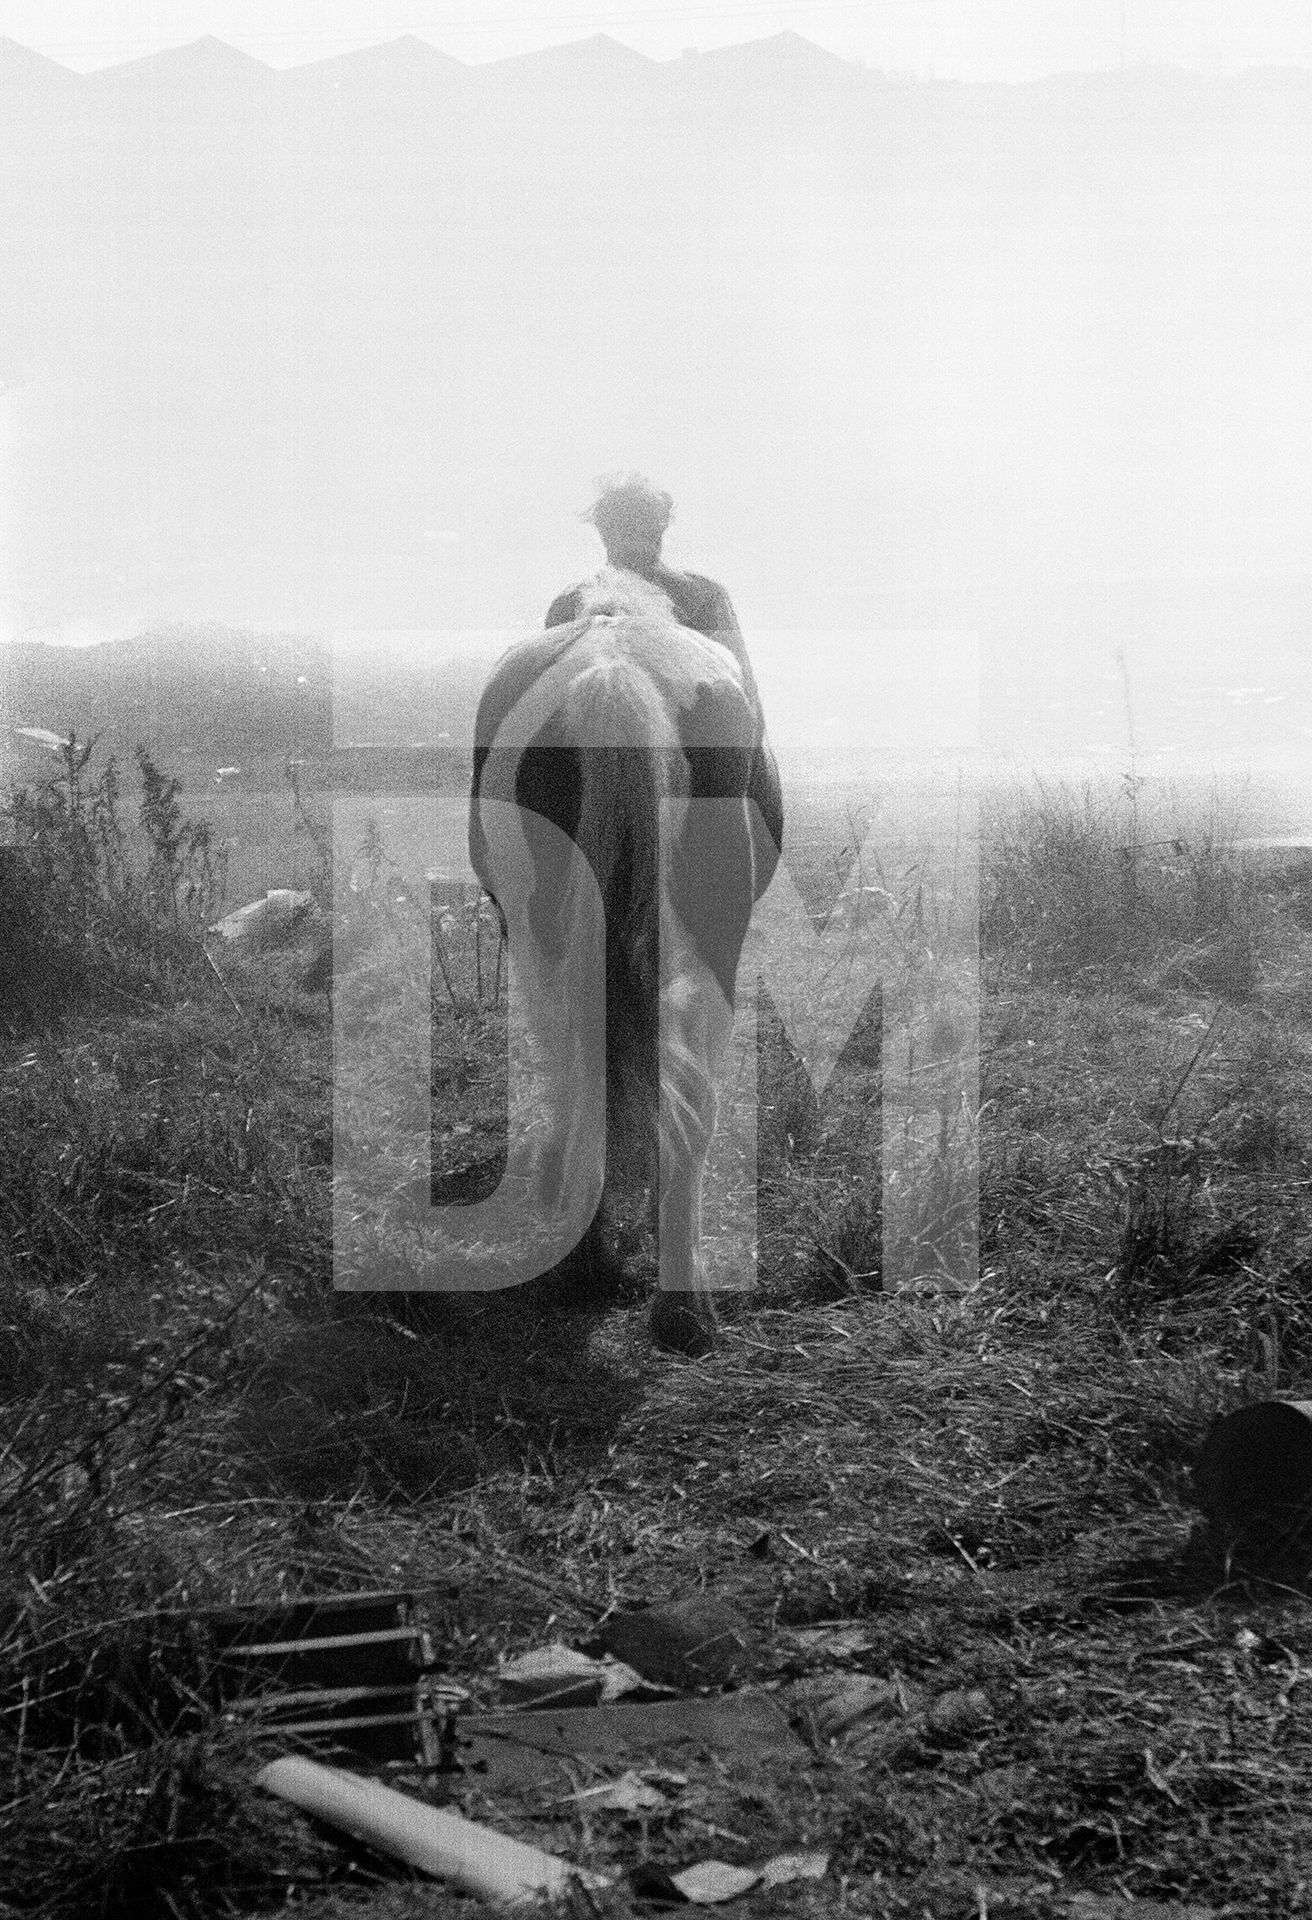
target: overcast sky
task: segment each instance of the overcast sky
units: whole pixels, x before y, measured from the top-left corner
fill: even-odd
[[[772,5],[762,0],[559,0],[483,0],[482,5],[436,0],[0,0],[0,32],[71,67],[86,71],[212,34],[277,67],[296,65],[411,32],[464,61],[482,62],[605,31],[653,58],[667,59],[690,47],[706,49],[792,29],[835,53],[885,69],[964,80],[1025,80],[1047,73],[1161,60],[1208,71],[1236,71],[1253,64],[1312,65],[1312,11],[1303,0],[814,0]]]
[[[1312,729],[1306,529],[1312,500],[1312,140],[1303,81],[1212,82],[1256,65],[1312,68],[1312,7],[1177,0],[877,0],[789,5],[497,0],[478,9],[424,0],[0,0],[0,35],[84,73],[211,37],[282,69],[412,35],[474,65],[606,33],[655,60],[792,33],[903,79],[1022,82],[1065,71],[1106,77],[1034,93],[868,84],[785,46],[729,61],[678,64],[667,87],[591,53],[533,70],[556,78],[466,89],[471,119],[422,106],[441,81],[414,52],[359,65],[378,82],[334,128],[331,83],[262,89],[258,73],[202,50],[155,91],[141,74],[72,93],[101,103],[82,129],[62,90],[33,85],[0,137],[0,638],[99,639],[200,618],[267,631],[521,629],[599,558],[579,513],[599,472],[641,465],[676,496],[670,558],[729,582],[767,684],[773,631],[781,660],[820,658],[795,632],[977,631],[993,697],[1021,683],[1047,737],[1066,714],[1076,743],[1111,752],[1125,725],[1118,653],[1131,659],[1144,750],[1155,672],[1167,752],[1181,661],[1200,701],[1189,738],[1234,736],[1232,709],[1284,728],[1282,751],[1305,756]],[[754,121],[730,92],[697,102],[701,68],[736,74]],[[221,100],[240,126],[248,93],[256,136],[238,139],[196,105]],[[1138,68],[1165,62],[1209,77],[1188,86]],[[569,85],[596,124],[575,121]]]

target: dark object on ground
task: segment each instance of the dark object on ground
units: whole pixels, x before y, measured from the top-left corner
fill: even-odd
[[[317,1746],[383,1760],[416,1758],[438,1765],[442,1741],[435,1720],[439,1707],[433,1684],[434,1654],[411,1593],[380,1592],[317,1597],[274,1607],[242,1607],[206,1612],[201,1622],[215,1651],[214,1684],[220,1703],[230,1715],[263,1728],[272,1727]]]
[[[1267,1400],[1216,1419],[1202,1447],[1194,1471],[1195,1500],[1208,1516],[1216,1544],[1250,1569],[1303,1579],[1312,1567],[1312,1402]]]
[[[680,1688],[717,1687],[750,1678],[757,1668],[753,1631],[736,1611],[713,1597],[699,1596],[637,1612],[617,1614],[604,1624],[598,1637],[605,1649],[653,1682]]]

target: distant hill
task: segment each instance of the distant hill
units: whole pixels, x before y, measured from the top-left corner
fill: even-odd
[[[486,661],[428,658],[412,648],[401,657],[381,644],[376,654],[356,648],[339,663],[335,720],[332,651],[321,637],[243,632],[216,626],[177,626],[85,649],[19,643],[0,649],[0,764],[15,759],[27,774],[48,763],[48,751],[23,740],[16,728],[43,728],[59,735],[100,736],[103,749],[127,761],[140,742],[163,768],[212,773],[222,765],[279,770],[288,759],[320,760],[361,751],[423,748],[449,782],[462,780],[469,761],[475,707],[487,670]]]

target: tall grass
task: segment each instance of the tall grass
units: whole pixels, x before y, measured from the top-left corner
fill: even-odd
[[[236,1800],[230,1760],[198,1698],[194,1659],[158,1625],[169,1609],[224,1595],[210,1569],[151,1515],[223,1489],[234,1467],[233,1410],[270,1351],[270,1324],[328,1265],[316,1216],[331,1149],[328,1130],[305,1097],[313,1048],[272,1007],[227,997],[205,959],[204,930],[223,904],[224,862],[207,825],[186,818],[179,782],[138,752],[139,794],[132,808],[112,759],[97,765],[94,741],[68,738],[49,778],[12,794],[1,816],[9,844],[0,849],[0,1427],[0,1894],[35,1912],[173,1916],[192,1907],[200,1879],[217,1889],[261,1877],[270,1824]]]
[[[1182,967],[1200,973],[1200,984],[1251,991],[1250,911],[1253,901],[1252,874],[1228,844],[1236,835],[1218,799],[1158,826],[1155,838],[1143,821],[1143,782],[1130,772],[1117,789],[1049,784],[1037,779],[1029,786],[987,791],[983,801],[981,935],[985,951],[1019,962],[1033,978],[1067,981],[1100,968],[1164,957],[1173,948]]]
[[[16,790],[0,813],[0,828],[6,840],[0,872],[0,1025],[12,1026],[105,993],[148,994],[201,961],[201,937],[222,904],[227,864],[209,825],[186,819],[180,806],[180,782],[158,769],[144,747],[136,750],[141,786],[136,823],[127,820],[120,773],[112,757],[93,768],[95,738],[82,742],[72,733],[59,749],[57,769],[47,780]]]

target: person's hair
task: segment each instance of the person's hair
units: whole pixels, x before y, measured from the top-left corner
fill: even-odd
[[[640,473],[606,475],[597,481],[598,498],[584,517],[592,522],[608,548],[617,543],[622,545],[629,539],[644,541],[655,539],[658,544],[670,521],[673,505],[672,495],[656,488]]]

